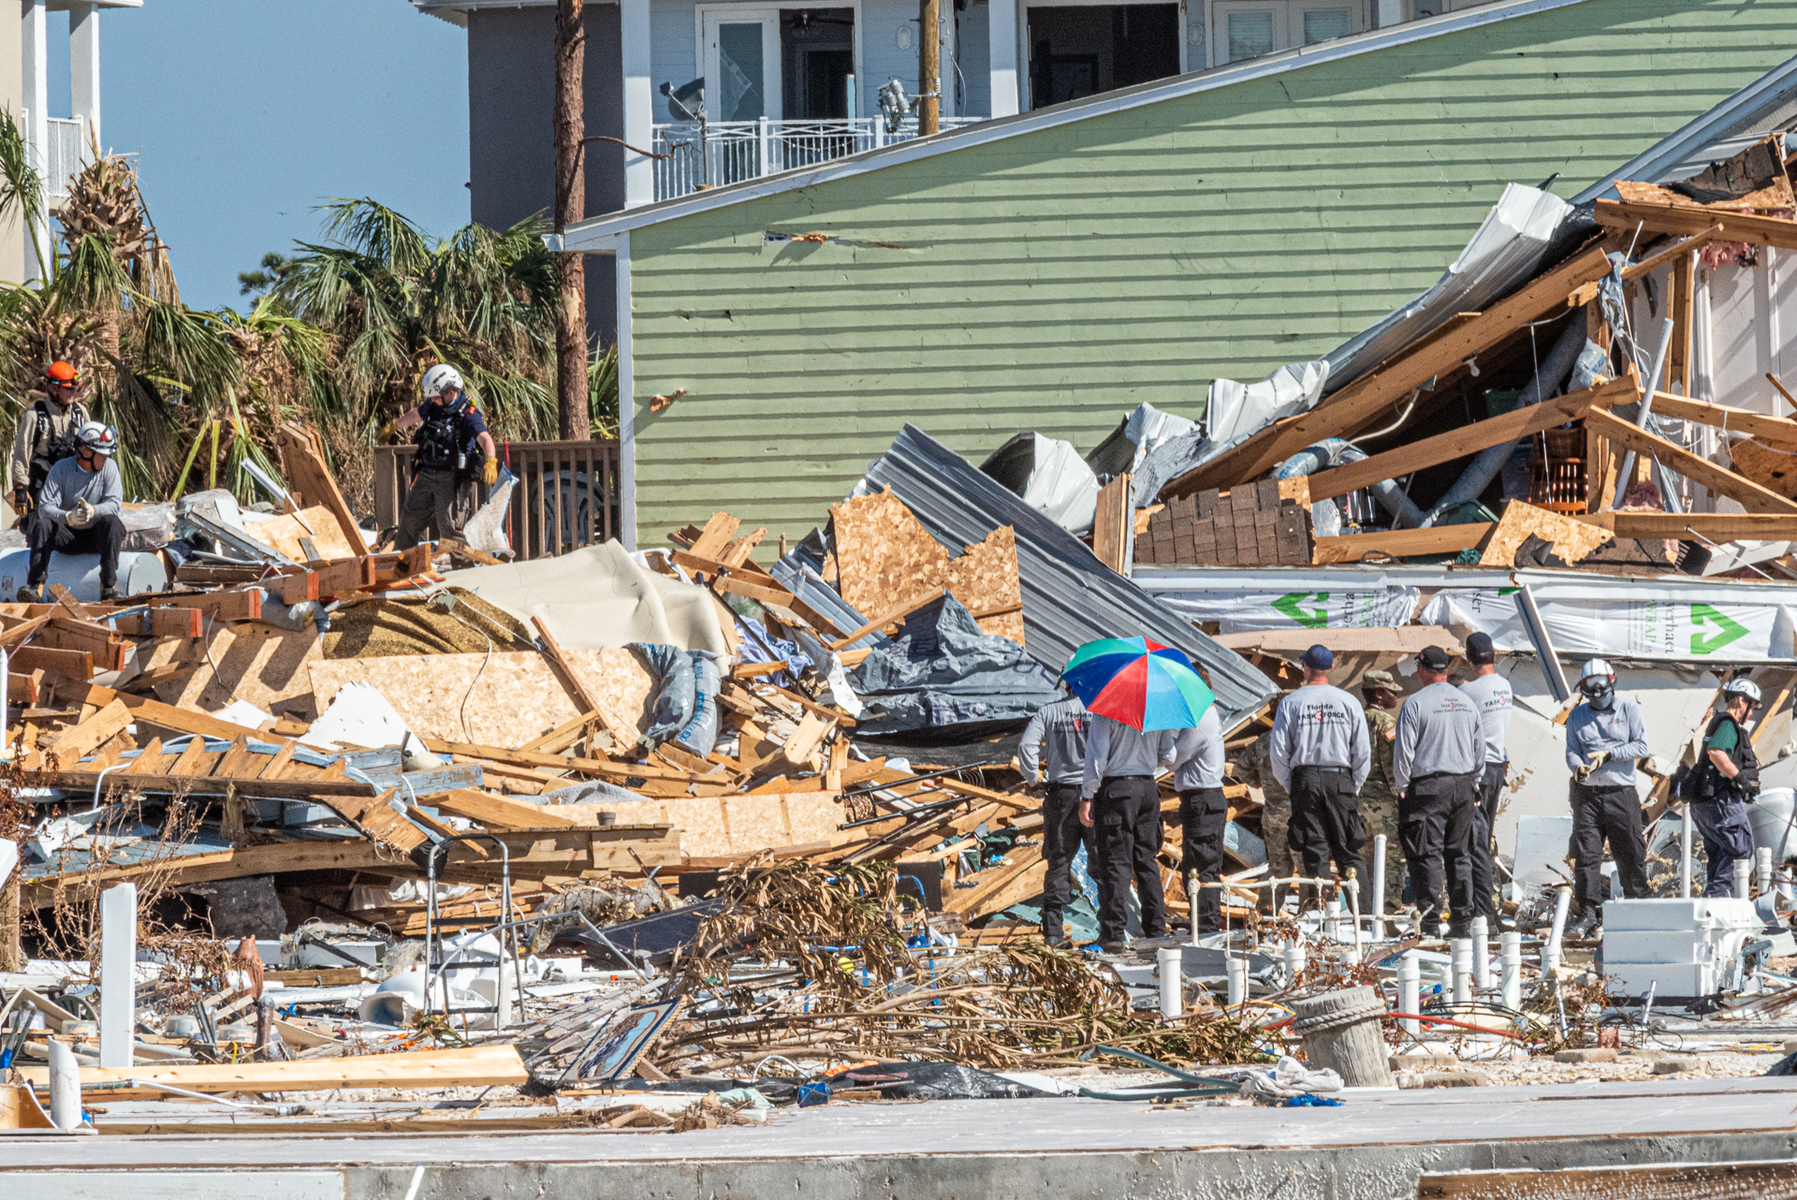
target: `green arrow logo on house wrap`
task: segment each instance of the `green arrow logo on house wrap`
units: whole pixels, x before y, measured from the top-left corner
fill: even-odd
[[[1701,655],[1713,654],[1725,646],[1747,635],[1748,629],[1707,604],[1691,604],[1691,620],[1694,626],[1690,647],[1690,653]],[[1713,635],[1705,636],[1712,623],[1716,630]]]
[[[1327,627],[1328,619],[1326,610],[1319,606],[1314,612],[1305,610],[1302,606],[1305,601],[1313,596],[1319,604],[1330,599],[1330,593],[1317,593],[1302,592],[1286,594],[1271,603],[1274,609],[1305,628],[1318,629]]]

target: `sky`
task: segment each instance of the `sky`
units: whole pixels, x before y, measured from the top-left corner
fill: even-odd
[[[432,236],[444,236],[469,221],[466,33],[415,10],[407,0],[145,0],[142,9],[101,12],[101,123],[104,148],[136,156],[148,211],[170,249],[183,301],[196,309],[243,305],[237,273],[256,268],[264,253],[321,236],[317,206],[326,196],[371,197],[407,216]],[[70,114],[66,14],[49,13],[50,117]]]

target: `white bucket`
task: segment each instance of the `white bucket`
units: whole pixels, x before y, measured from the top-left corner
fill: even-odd
[[[1774,863],[1781,863],[1797,856],[1797,830],[1793,830],[1793,813],[1797,806],[1797,790],[1782,787],[1765,789],[1754,802],[1746,806],[1755,848],[1770,848]]]

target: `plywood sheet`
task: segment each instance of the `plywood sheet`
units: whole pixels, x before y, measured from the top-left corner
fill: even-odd
[[[1554,554],[1570,565],[1579,562],[1613,537],[1610,531],[1586,521],[1538,508],[1519,501],[1511,501],[1488,541],[1480,561],[1480,566],[1512,567],[1518,547],[1532,535],[1551,543]]]
[[[1014,532],[1010,526],[1000,527],[978,545],[965,547],[963,556],[954,560],[888,487],[881,492],[848,500],[831,508],[842,595],[851,605],[870,618],[927,592],[947,587],[966,608],[976,611],[1021,605]],[[1024,622],[1020,611],[980,620],[980,627],[986,632],[1024,644]]]
[[[157,699],[176,706],[210,713],[241,699],[267,712],[310,720],[316,713],[311,700],[312,684],[306,668],[323,656],[317,636],[245,621],[234,625],[214,625],[206,639],[167,639],[154,644],[141,664],[146,669],[167,665],[195,665],[194,673],[156,687]]]
[[[574,819],[584,827],[597,827],[599,813],[609,811],[619,814],[619,822],[673,824],[680,833],[680,847],[687,856],[704,857],[751,853],[758,850],[833,840],[843,819],[843,808],[834,793],[813,792],[719,797],[688,797],[636,802],[557,805],[544,806],[546,812]]]
[[[1728,449],[1735,467],[1746,478],[1787,498],[1797,499],[1797,452],[1790,448],[1769,445],[1754,439],[1733,442]]]
[[[246,528],[251,536],[279,551],[296,562],[304,562],[311,558],[300,546],[300,538],[307,538],[313,542],[321,559],[336,559],[356,556],[359,552],[351,548],[335,516],[329,508],[320,505],[302,508],[300,515],[303,521],[289,514],[251,524]]]
[[[321,712],[347,681],[365,682],[379,690],[414,731],[423,736],[513,749],[580,715],[541,654],[520,651],[486,654],[412,655],[314,661],[308,667],[315,703]],[[641,729],[653,679],[631,651],[621,649],[570,651],[570,666],[620,727]]]

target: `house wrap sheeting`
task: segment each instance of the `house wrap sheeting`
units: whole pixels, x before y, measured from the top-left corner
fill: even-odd
[[[1078,646],[1097,638],[1141,635],[1178,648],[1207,668],[1225,728],[1230,729],[1279,694],[1277,688],[1265,675],[1161,605],[1125,577],[1104,566],[1083,543],[922,431],[907,423],[882,457],[869,465],[865,482],[872,491],[888,485],[938,542],[955,555],[1005,524],[1014,527],[1028,652],[1040,663],[1058,673]]]

